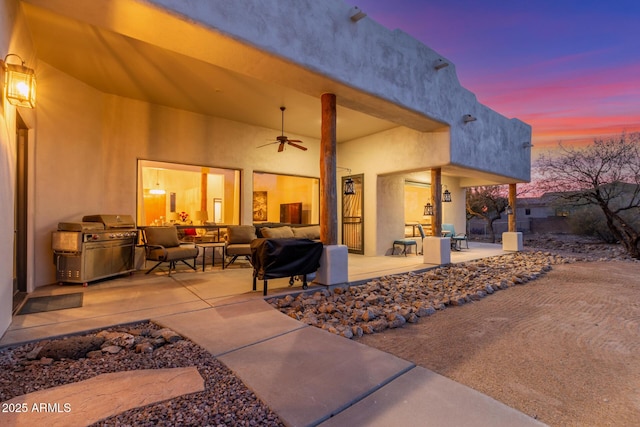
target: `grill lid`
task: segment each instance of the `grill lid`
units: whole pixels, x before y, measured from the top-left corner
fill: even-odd
[[[64,231],[87,232],[99,230],[104,230],[104,226],[102,223],[94,222],[60,222],[58,225],[58,231]]]
[[[131,215],[108,215],[103,214],[99,215],[92,215],[84,216],[82,220],[84,222],[92,222],[99,223],[103,224],[105,229],[128,229],[135,228],[135,223]]]

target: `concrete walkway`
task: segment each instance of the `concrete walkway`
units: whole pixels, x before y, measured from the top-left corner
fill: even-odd
[[[231,369],[237,376],[289,426],[380,426],[403,425],[440,426],[542,426],[539,422],[497,401],[467,387],[389,354],[301,323],[278,312],[262,299],[216,307],[200,311],[160,317],[152,320],[185,336],[205,348]]]
[[[130,322],[149,320],[173,329],[206,349],[226,365],[289,426],[361,426],[418,425],[453,426],[540,426],[539,422],[476,391],[384,352],[303,324],[277,311],[264,301],[261,292],[250,292],[251,269],[235,268],[223,271],[216,267],[206,272],[183,272],[169,277],[165,274],[146,276],[141,274],[91,285],[87,288],[59,286],[40,288],[32,296],[49,295],[81,291],[85,293],[83,307],[52,312],[15,316],[11,326],[0,341],[0,346],[11,345]],[[411,256],[405,257],[349,257],[350,282],[355,283],[384,275],[425,269],[431,267],[422,263],[421,257]],[[470,250],[452,254],[452,262],[461,262],[503,253],[497,245],[477,245]],[[291,291],[286,278],[270,281],[269,297]]]

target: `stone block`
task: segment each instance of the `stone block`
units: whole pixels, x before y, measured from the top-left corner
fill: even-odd
[[[327,286],[341,284],[348,282],[348,249],[346,245],[327,245],[323,247],[323,252],[320,259],[320,266],[318,270],[314,282]]]
[[[503,250],[508,251],[523,251],[523,236],[521,232],[506,232],[502,234]]]
[[[423,239],[423,262],[426,264],[437,264],[435,265],[448,264],[451,262],[451,239],[448,237],[440,237],[428,236]]]

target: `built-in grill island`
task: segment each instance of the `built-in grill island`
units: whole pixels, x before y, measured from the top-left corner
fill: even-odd
[[[52,248],[54,252],[54,263],[56,267],[56,281],[63,283],[82,283],[85,287],[90,282],[113,276],[129,273],[135,270],[135,249],[137,242],[137,232],[132,215],[90,215],[82,217],[82,222],[62,222],[58,224],[58,230],[52,233]]]

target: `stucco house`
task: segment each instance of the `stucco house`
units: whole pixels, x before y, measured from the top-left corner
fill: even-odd
[[[100,213],[131,214],[141,226],[156,220],[146,213],[145,196],[154,185],[165,185],[163,171],[196,168],[221,195],[209,195],[202,209],[215,211],[213,220],[244,225],[271,218],[253,208],[256,193],[277,205],[301,200],[302,194],[288,200],[282,195],[312,192],[304,207],[307,223],[320,223],[327,244],[353,244],[362,256],[386,255],[410,219],[422,220],[423,205],[432,200],[438,220],[465,229],[465,188],[478,185],[513,184],[529,181],[531,127],[518,119],[505,117],[478,102],[475,95],[460,85],[453,62],[401,31],[385,28],[343,0],[249,0],[188,2],[175,0],[0,0],[0,57],[16,54],[36,73],[37,95],[35,108],[18,107],[7,101],[3,79],[0,107],[0,212],[5,219],[0,224],[0,334],[11,323],[13,295],[55,282],[50,233],[63,221],[78,221],[84,215]],[[279,177],[310,178],[310,189],[270,187]],[[167,214],[186,209],[188,191],[175,190],[177,201],[166,198]],[[342,182],[348,177],[357,183],[357,201],[347,201],[342,194]],[[275,138],[283,133],[307,150],[287,144],[281,152]],[[347,224],[356,224],[356,243],[345,243]],[[451,203],[440,202],[443,188],[451,194]]]

